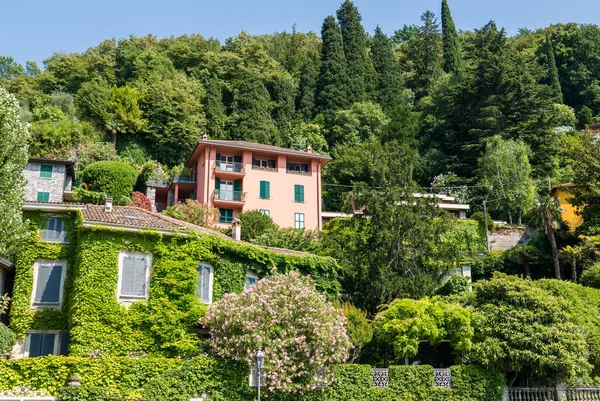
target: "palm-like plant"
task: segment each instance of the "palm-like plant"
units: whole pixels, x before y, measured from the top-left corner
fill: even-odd
[[[519,265],[522,265],[524,270],[524,275],[527,279],[531,277],[530,266],[531,263],[536,262],[539,258],[539,254],[536,248],[530,245],[523,246],[517,246],[508,251],[507,256],[510,261]]]
[[[568,263],[571,267],[571,278],[573,282],[577,283],[577,260],[581,258],[584,248],[581,246],[570,247],[572,246],[567,245],[559,251],[558,256],[563,262]]]
[[[538,220],[544,228],[544,231],[547,236],[550,243],[552,253],[555,278],[560,280],[561,278],[560,265],[556,240],[556,228],[561,217],[562,208],[558,205],[559,197],[545,196],[538,200],[536,209]]]

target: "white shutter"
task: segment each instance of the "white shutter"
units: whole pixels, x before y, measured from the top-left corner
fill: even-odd
[[[146,282],[147,260],[145,257],[139,257],[139,256],[135,258],[135,295],[140,296],[146,296]]]
[[[135,278],[134,274],[135,266],[134,258],[130,256],[125,255],[123,258],[122,270],[121,285],[121,296],[130,296],[135,295],[134,290],[134,282]]]

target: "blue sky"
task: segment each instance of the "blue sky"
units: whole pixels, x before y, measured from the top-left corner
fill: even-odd
[[[268,33],[287,30],[295,23],[299,31],[320,31],[321,24],[326,15],[334,14],[342,0],[297,0],[293,1],[275,0],[148,0],[142,1],[120,0],[50,0],[2,1],[0,20],[0,54],[12,56],[21,64],[28,60],[41,61],[56,51],[81,52],[107,38],[122,38],[132,34],[139,36],[151,33],[159,37],[176,36],[187,33],[199,33],[207,37],[214,37],[222,41],[244,30],[254,34]],[[493,18],[499,26],[504,26],[510,34],[515,34],[520,26],[534,29],[558,22],[595,23],[600,13],[600,0],[450,0],[450,6],[458,29],[469,30],[480,27]],[[355,0],[363,17],[365,28],[371,33],[379,23],[388,35],[405,24],[418,24],[420,15],[429,8],[439,16],[440,0]]]

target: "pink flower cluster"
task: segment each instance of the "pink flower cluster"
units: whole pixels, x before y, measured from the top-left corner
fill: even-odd
[[[253,364],[252,356],[258,348],[263,348],[265,355],[265,374],[268,391],[303,393],[331,383],[333,379],[331,365],[344,362],[347,358],[351,344],[345,330],[345,318],[342,313],[326,300],[325,296],[317,291],[312,280],[295,272],[290,273],[261,280],[255,285],[241,294],[227,294],[218,302],[211,305],[201,323],[210,329],[209,345],[215,353],[223,357]]]

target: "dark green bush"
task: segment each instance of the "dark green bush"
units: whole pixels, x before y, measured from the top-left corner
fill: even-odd
[[[595,264],[584,270],[582,274],[580,279],[580,283],[585,286],[600,289],[600,264]]]
[[[73,191],[73,196],[75,200],[82,201],[86,203],[95,204],[104,204],[106,197],[106,193],[102,192],[89,191],[82,188],[75,188]]]
[[[463,276],[459,274],[455,274],[447,280],[437,289],[436,294],[444,296],[455,295],[465,291],[468,289],[468,278]]]
[[[11,352],[13,346],[15,345],[16,337],[15,333],[3,323],[0,323],[0,355],[7,354]]]
[[[120,394],[115,390],[97,386],[82,385],[84,386],[69,386],[59,389],[56,395],[56,401],[97,401],[107,397],[118,397]]]
[[[265,215],[258,210],[253,210],[239,214],[237,218],[241,221],[241,239],[248,242],[266,233],[267,231],[277,229],[277,227],[270,216]]]
[[[108,196],[112,196],[116,202],[123,197],[129,198],[136,182],[138,174],[136,168],[126,162],[114,161],[101,161],[88,165],[85,169],[82,176],[83,181],[89,185],[89,190],[97,192],[103,192]]]
[[[472,219],[478,221],[479,224],[481,229],[484,230],[485,226],[484,212],[480,211],[479,211],[474,213],[469,217]],[[488,230],[493,233],[495,228],[493,220],[489,213],[487,215],[487,222]]]

